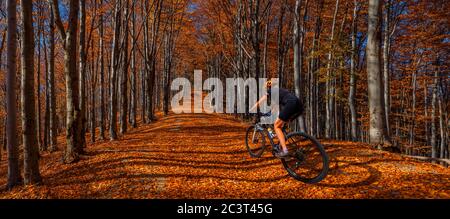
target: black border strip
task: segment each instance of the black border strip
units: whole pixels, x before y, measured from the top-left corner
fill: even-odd
[[[24,213],[26,214],[30,213],[34,216],[42,216],[43,218],[56,217],[64,219],[68,216],[82,218],[96,216],[103,218],[111,216],[125,218],[152,218],[157,215],[164,217],[189,217],[202,218],[206,215],[202,213],[192,214],[179,214],[180,206],[184,208],[185,204],[191,206],[211,206],[208,217],[214,216],[229,217],[288,217],[296,215],[299,218],[310,218],[305,215],[310,215],[314,217],[327,215],[334,216],[357,216],[358,218],[375,217],[382,217],[398,215],[403,217],[416,216],[422,214],[429,218],[435,214],[446,214],[450,209],[450,200],[220,200],[216,199],[214,200],[0,200],[0,215],[9,214],[16,215]],[[228,212],[224,214],[224,206],[230,208],[227,210],[238,211],[238,206],[242,206],[247,205],[248,211],[240,214]],[[270,212],[256,213],[251,211],[251,206],[267,207]]]

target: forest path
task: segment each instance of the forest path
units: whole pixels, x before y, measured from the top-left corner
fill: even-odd
[[[0,198],[180,198],[450,198],[450,170],[441,166],[420,162],[402,157],[398,155],[374,150],[366,145],[346,142],[324,142],[331,160],[329,176],[322,182],[315,185],[308,185],[297,181],[289,177],[278,160],[270,157],[269,153],[262,159],[251,159],[245,149],[245,130],[248,125],[226,115],[192,114],[181,114],[164,117],[154,123],[132,130],[118,141],[112,142],[107,141],[88,146],[88,156],[76,164],[64,165],[60,162],[61,152],[43,155],[40,166],[44,182],[44,186],[34,187],[18,188],[10,192],[0,190]],[[6,185],[6,160],[2,159],[0,167],[0,185]]]

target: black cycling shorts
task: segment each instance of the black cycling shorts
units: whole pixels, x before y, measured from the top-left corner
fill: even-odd
[[[290,101],[285,105],[282,108],[279,115],[279,119],[283,121],[284,122],[288,122],[296,118],[302,114],[303,114],[303,107],[302,103],[298,100],[296,101]]]

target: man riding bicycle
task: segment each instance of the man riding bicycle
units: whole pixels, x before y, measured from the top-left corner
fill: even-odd
[[[267,93],[249,110],[251,111],[255,110],[259,106],[265,101],[271,98],[271,95],[277,95],[278,93],[279,99],[280,113],[274,124],[274,129],[279,140],[281,147],[281,151],[274,155],[279,158],[284,158],[289,155],[288,149],[286,145],[286,140],[282,130],[285,124],[298,117],[303,114],[304,108],[302,103],[300,99],[294,94],[285,89],[280,88],[276,85],[271,82],[273,81],[268,81],[265,86]]]

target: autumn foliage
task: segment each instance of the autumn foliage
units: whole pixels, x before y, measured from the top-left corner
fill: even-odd
[[[142,126],[132,131],[117,142],[101,142],[88,146],[86,155],[78,164],[66,165],[60,163],[60,152],[42,155],[40,166],[44,180],[44,186],[20,188],[7,192],[3,190],[0,194],[0,198],[130,198],[134,199],[153,198],[202,198],[296,198],[321,199],[342,198],[346,199],[361,198],[450,198],[450,192],[447,186],[450,182],[450,171],[442,166],[429,164],[386,152],[378,151],[363,143],[328,141],[323,142],[330,157],[330,172],[326,179],[317,185],[309,185],[301,183],[289,177],[278,159],[273,158],[269,152],[261,159],[250,158],[244,144],[245,132],[248,125],[232,117],[202,114],[191,114],[187,115],[171,115],[159,120],[153,124]],[[0,174],[5,174],[7,164],[3,162],[0,168]],[[5,184],[5,178],[0,178],[0,184]]]
[[[381,1],[343,0],[55,0],[19,1],[0,1],[0,176],[0,198],[450,198],[448,165],[450,157],[449,118],[449,0],[385,0]],[[288,177],[277,159],[268,157],[258,160],[249,158],[244,145],[245,129],[253,118],[250,114],[216,115],[173,115],[170,108],[171,82],[179,76],[193,80],[193,71],[203,69],[204,77],[227,78],[279,78],[281,86],[295,93],[305,105],[304,119],[307,133],[320,139],[331,157],[330,175],[318,185],[304,185]],[[17,18],[17,31],[7,27],[13,13]],[[375,101],[379,106],[376,117],[370,107]],[[15,57],[14,68],[7,64],[8,57]],[[302,127],[298,121],[290,125],[299,131]],[[7,47],[11,40],[18,43],[14,48]],[[8,8],[7,3],[15,2],[18,7]],[[27,184],[41,184],[22,188],[23,181]],[[373,133],[381,136],[374,141]],[[368,38],[376,40],[369,45]],[[376,121],[379,129],[373,130]]]

